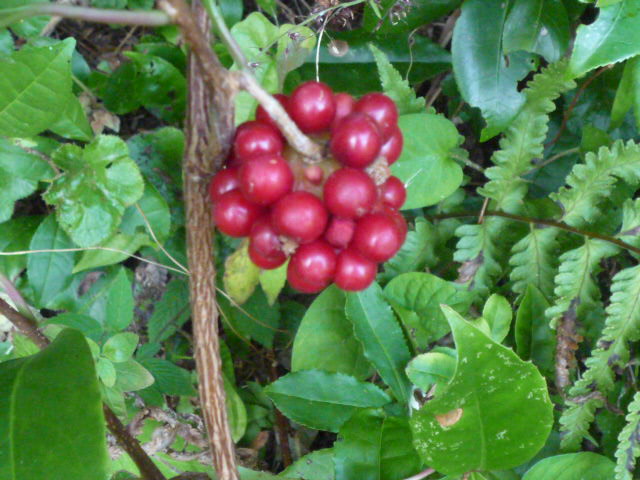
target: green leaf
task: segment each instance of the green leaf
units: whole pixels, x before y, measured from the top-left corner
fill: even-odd
[[[524,476],[522,480],[596,480],[609,479],[613,478],[615,464],[606,457],[590,452],[581,452],[579,453],[558,455],[546,458],[535,464]]]
[[[133,355],[139,342],[139,338],[137,334],[130,332],[122,332],[114,335],[108,339],[102,349],[102,352],[105,357],[115,363],[119,363],[129,360]]]
[[[388,281],[404,273],[422,270],[426,264],[436,264],[436,259],[434,248],[438,242],[437,231],[433,224],[421,217],[417,217],[414,222],[414,230],[410,230],[400,250],[388,261],[384,265],[384,272],[379,275],[377,279],[383,282]]]
[[[259,276],[259,282],[268,299],[269,304],[273,305],[277,299],[280,293],[286,284],[287,268],[288,263],[286,261],[284,264],[277,268],[269,270],[261,270]]]
[[[226,405],[233,441],[238,442],[244,435],[247,425],[247,414],[245,406],[232,383],[223,374],[224,385],[226,396]]]
[[[492,294],[487,300],[483,309],[482,316],[487,322],[490,328],[491,337],[496,343],[501,343],[508,334],[510,329],[513,313],[510,305],[506,298],[498,294]]]
[[[65,101],[65,108],[61,113],[53,125],[49,127],[52,132],[66,138],[86,142],[91,141],[94,137],[94,133],[88,120],[85,112],[79,100],[74,94],[70,93]]]
[[[554,373],[554,358],[556,342],[556,337],[544,314],[545,310],[549,307],[549,303],[542,294],[533,284],[529,284],[522,299],[516,316],[515,331],[516,351],[523,360],[531,360],[544,374],[552,377]]]
[[[286,24],[280,26],[276,53],[276,62],[279,81],[279,85],[278,90],[282,90],[286,77],[289,73],[302,65],[309,54],[313,50],[316,43],[316,38],[313,30],[305,26]]]
[[[244,241],[236,251],[227,257],[225,263],[223,280],[225,292],[238,304],[242,304],[247,301],[254,291],[259,282],[260,270],[251,260],[248,254],[248,242]]]
[[[75,44],[74,38],[69,38],[51,46],[33,47],[26,47],[16,52],[8,59],[0,58],[0,135],[12,137],[27,137],[35,135],[54,125],[59,118],[60,112],[65,110],[72,84],[70,63]]]
[[[149,341],[153,343],[164,341],[176,332],[190,317],[189,290],[187,282],[180,278],[174,278],[169,283],[162,297],[156,304],[152,315],[148,324],[148,329]]]
[[[101,246],[105,249],[94,249],[84,251],[80,259],[73,269],[73,273],[77,273],[83,271],[100,267],[116,264],[124,261],[140,249],[143,245],[147,245],[152,243],[148,235],[141,233],[137,233],[132,235],[121,233],[116,233],[105,241],[101,242]]]
[[[38,182],[53,177],[53,170],[46,162],[36,155],[27,153],[22,149],[13,145],[4,139],[0,138],[0,224],[10,219],[13,213],[15,202],[30,195],[38,189]]]
[[[292,371],[317,369],[333,373],[343,373],[362,380],[370,376],[371,367],[363,353],[362,346],[354,335],[352,323],[347,319],[345,312],[346,297],[344,292],[334,285],[324,290],[313,302],[305,314],[297,331],[292,350]]]
[[[74,242],[80,246],[91,246],[97,244],[111,236],[115,231],[121,220],[126,207],[136,202],[143,194],[144,184],[137,166],[129,156],[126,144],[118,137],[101,135],[83,149],[75,145],[67,144],[60,147],[52,156],[53,161],[66,172],[57,177],[43,197],[50,204],[55,206],[58,220]]]
[[[141,364],[131,359],[121,362],[114,364],[117,376],[115,387],[118,390],[125,392],[140,390],[148,387],[154,383],[154,379],[150,372],[144,368]]]
[[[394,0],[382,0],[378,2],[367,2],[364,11],[363,26],[368,31],[386,35],[391,33],[408,32],[442,17],[455,9],[462,2],[458,0],[435,0],[415,2],[408,4],[399,4]],[[375,14],[378,8],[380,15]]]
[[[372,410],[365,410],[357,413],[340,428],[339,436],[340,441],[336,442],[334,448],[334,459],[336,474],[336,480],[400,480],[420,471],[421,462],[411,442],[411,433],[407,418],[391,417],[386,417],[380,411]]]
[[[324,449],[316,450],[300,458],[278,475],[282,477],[308,480],[335,480],[334,461],[334,451],[329,447]]]
[[[615,454],[617,461],[615,469],[615,480],[632,480],[635,469],[636,460],[640,455],[640,447],[638,444],[638,432],[640,429],[640,393],[636,392],[631,403],[628,405],[628,412],[625,418],[626,424],[620,433],[618,438],[619,444]]]
[[[469,0],[463,4],[461,14],[455,25],[452,42],[452,53],[453,69],[458,87],[463,98],[472,106],[480,108],[487,124],[481,135],[481,141],[487,140],[501,132],[510,124],[524,103],[524,96],[517,90],[517,84],[533,67],[528,54],[520,52],[509,55],[507,63],[502,47],[502,37],[507,11],[507,4],[501,0]]]
[[[192,384],[191,375],[189,371],[179,367],[170,361],[158,358],[139,359],[140,364],[152,374],[154,379],[154,384],[149,388],[156,388],[160,393],[168,395],[195,396],[196,392]]]
[[[406,404],[409,398],[411,387],[404,370],[411,357],[402,331],[389,305],[384,298],[382,290],[376,282],[364,291],[348,293],[345,310],[349,319],[353,323],[355,335],[362,344],[365,356],[375,367],[386,384],[390,387],[396,398],[401,404]]]
[[[556,0],[516,0],[510,10],[504,27],[503,40],[503,49],[506,54],[520,50],[539,54],[550,62],[557,61],[566,52],[569,43],[570,31],[569,19],[562,1]]]
[[[31,239],[39,224],[42,220],[42,217],[30,216],[22,216],[4,222],[1,227],[3,233],[0,237],[0,252],[7,252],[24,251],[28,250]],[[14,278],[22,272],[26,266],[28,257],[27,255],[10,255],[8,256],[0,256],[0,272],[10,279]]]
[[[126,209],[123,215],[122,221],[119,228],[123,232],[130,235],[137,233],[147,233],[150,237],[149,225],[159,243],[164,243],[169,236],[171,228],[171,214],[167,203],[154,186],[150,184],[145,184],[144,192],[140,200]]]
[[[104,357],[99,357],[96,362],[96,371],[99,378],[102,383],[107,387],[113,387],[115,384],[117,375],[114,364],[108,359]]]
[[[10,480],[37,479],[76,479],[107,478],[107,460],[106,435],[101,399],[92,357],[82,333],[68,329],[62,331],[50,346],[38,354],[0,364],[0,446],[0,478]]]
[[[8,29],[0,29],[0,54],[8,56],[12,54],[14,50],[14,42],[13,37]]]
[[[461,144],[462,138],[459,134],[454,124],[443,116],[425,113],[404,115],[400,117],[398,123],[404,138],[404,146],[401,156],[391,167],[392,174],[402,180],[407,189],[407,199],[402,208],[407,209],[419,208],[436,204],[451,195],[462,183],[462,168],[450,157],[454,150]]]
[[[449,326],[440,307],[442,303],[450,306],[460,313],[467,312],[473,298],[470,293],[459,288],[452,282],[448,282],[431,274],[415,272],[400,275],[387,284],[383,293],[395,309],[400,308],[416,313],[415,317],[403,317],[411,336],[415,338],[417,344],[423,347],[430,343],[439,339],[449,332]]]
[[[280,313],[278,304],[273,305],[269,305],[265,294],[260,290],[256,290],[246,303],[241,306],[232,306],[227,298],[223,296],[218,297],[218,302],[221,309],[222,319],[231,329],[237,335],[251,338],[268,348],[272,348],[273,344],[273,340],[280,323]]]
[[[315,429],[335,432],[359,409],[374,407],[380,407],[388,403],[390,399],[384,392],[371,383],[361,382],[354,378],[340,373],[329,373],[316,370],[307,370],[288,374],[280,378],[265,388],[264,392],[286,416],[294,421]]]
[[[613,103],[611,107],[611,120],[610,127],[611,129],[620,127],[623,124],[624,118],[632,106],[636,105],[636,112],[639,112],[637,107],[640,103],[640,92],[637,91],[640,86],[639,78],[640,57],[635,56],[626,61],[624,67],[623,73],[619,83]]]
[[[622,61],[640,53],[640,31],[639,26],[640,0],[627,0],[616,4],[601,8],[597,20],[589,25],[582,25],[578,28],[570,63],[570,69],[574,76],[578,77],[591,70],[598,67]]]
[[[400,115],[415,113],[421,113],[425,111],[425,101],[424,97],[417,97],[415,92],[409,85],[408,81],[402,78],[399,73],[393,66],[385,54],[373,44],[368,44],[376,62],[381,83],[384,91],[396,104]]]
[[[449,349],[445,347],[439,347],[432,351],[417,356],[408,363],[406,370],[407,375],[414,385],[426,392],[430,389],[432,385],[446,385],[453,378],[457,363],[455,350]]]
[[[133,319],[134,302],[131,283],[128,278],[125,267],[120,267],[117,275],[109,290],[107,300],[105,324],[105,329],[114,332],[119,332],[129,326]]]
[[[458,353],[458,364],[454,378],[443,389],[437,389],[434,397],[412,416],[411,421],[416,448],[425,462],[441,473],[449,475],[458,475],[474,470],[478,471],[508,469],[518,465],[532,458],[545,443],[553,424],[553,406],[549,398],[545,380],[533,365],[520,360],[514,352],[492,340],[449,307],[443,306],[443,310],[451,326]]]
[[[52,318],[45,320],[44,324],[47,325],[51,324],[56,325],[61,325],[81,331],[85,336],[94,341],[99,341],[102,335],[103,331],[102,325],[90,316],[73,313],[62,313]]]
[[[48,306],[56,296],[68,287],[72,280],[71,274],[74,261],[74,252],[42,252],[30,254],[27,259],[27,273],[30,285],[33,289],[33,298],[37,307],[44,308]],[[51,214],[40,224],[32,238],[28,250],[52,250],[74,248],[73,244]]]

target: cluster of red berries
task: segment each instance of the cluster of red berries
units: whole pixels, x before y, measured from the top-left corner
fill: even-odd
[[[406,222],[398,210],[407,198],[403,182],[390,174],[388,166],[397,160],[402,150],[403,138],[397,125],[398,113],[394,102],[382,93],[370,93],[357,100],[345,93],[334,94],[325,83],[308,81],[295,89],[290,97],[275,95],[302,131],[327,147],[327,154],[322,162],[310,164],[290,147],[267,112],[259,106],[255,121],[248,121],[238,127],[227,167],[215,175],[210,185],[214,221],[220,231],[234,237],[249,237],[249,254],[252,261],[263,269],[277,268],[291,256],[286,277],[293,288],[306,293],[316,293],[332,282],[346,291],[359,291],[369,286],[377,274],[377,264],[392,258],[403,243],[407,232]]]

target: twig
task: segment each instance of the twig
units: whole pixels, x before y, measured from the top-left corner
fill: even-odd
[[[103,404],[103,409],[107,425],[112,434],[117,438],[118,442],[122,447],[130,456],[140,471],[144,479],[149,480],[166,480],[164,476],[142,448],[137,440],[131,436],[112,410],[105,404]],[[33,320],[26,317],[15,310],[4,300],[0,297],[0,313],[8,319],[23,334],[33,341],[39,348],[44,349],[49,345],[50,341],[38,328],[37,324]]]

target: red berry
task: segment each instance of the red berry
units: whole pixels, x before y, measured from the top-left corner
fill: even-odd
[[[366,215],[357,223],[351,246],[368,259],[379,263],[387,260],[394,256],[403,243],[403,235],[401,229],[396,220],[389,215],[380,212]]]
[[[381,93],[374,92],[365,95],[358,100],[354,108],[355,111],[364,113],[370,116],[377,124],[380,129],[383,139],[389,139],[393,131],[393,127],[397,125],[398,117],[398,112],[395,103],[387,96]]]
[[[304,168],[304,178],[312,184],[316,185],[320,185],[322,183],[324,176],[324,170],[320,166],[316,165],[312,165]]]
[[[237,189],[239,187],[238,174],[238,168],[232,167],[221,170],[214,175],[209,186],[209,192],[212,202],[216,202],[224,193]]]
[[[259,157],[246,161],[241,167],[238,175],[239,177],[240,189],[248,200],[259,205],[268,205],[276,201],[292,190],[294,179],[293,174],[287,162],[280,155],[274,154]]]
[[[330,143],[330,149],[333,156],[339,161],[345,165],[356,168],[363,168],[372,163],[379,154],[382,143],[380,132],[374,121],[368,116],[362,113],[355,112],[349,115],[340,122],[339,126],[334,129]]]
[[[273,207],[271,217],[273,226],[278,233],[288,237],[300,243],[308,243],[318,238],[324,232],[328,219],[328,213],[323,203],[319,198],[312,194],[304,191],[297,191],[288,194],[279,200]]]
[[[342,249],[347,247],[353,236],[355,229],[355,224],[354,220],[342,218],[333,217],[330,222],[328,227],[324,235],[325,240],[334,247]]]
[[[336,266],[336,255],[333,249],[329,244],[322,240],[318,240],[311,243],[299,246],[289,262],[287,273],[287,278],[291,286],[298,291],[305,293],[315,293],[323,289],[331,283]]]
[[[339,122],[353,111],[355,104],[355,99],[350,95],[346,93],[338,93],[334,95],[336,107],[335,115],[331,126],[333,130],[339,123]]]
[[[265,215],[256,220],[253,225],[249,237],[249,255],[254,264],[265,269],[272,269],[281,265],[285,262],[287,257],[282,250],[282,246],[277,234],[271,225],[269,216]]]
[[[249,121],[242,124],[237,128],[233,145],[235,158],[243,162],[248,159],[270,154],[280,154],[284,147],[280,132],[274,127],[268,124],[257,121]]]
[[[351,168],[341,168],[333,173],[327,180],[324,186],[323,193],[325,204],[331,213],[339,217],[348,218],[358,218],[370,211],[375,202],[377,194],[375,185],[373,181],[365,172]]]
[[[396,125],[393,130],[390,136],[382,146],[380,151],[380,155],[386,158],[388,165],[392,164],[398,159],[402,152],[403,146],[403,136],[400,128]]]
[[[279,129],[277,125],[271,117],[261,105],[258,105],[255,116],[258,121],[268,124],[277,129]],[[288,105],[289,97],[283,94],[274,94],[273,96],[283,107],[286,111]]]
[[[341,252],[338,256],[334,280],[337,286],[346,291],[358,291],[366,289],[374,280],[377,272],[377,264],[369,260],[353,249],[348,249]]]
[[[334,117],[336,108],[336,103],[331,88],[327,85],[321,82],[310,81],[302,84],[295,89],[291,95],[288,105],[288,113],[304,133],[319,133],[329,128]]]
[[[262,214],[262,208],[248,201],[239,190],[232,190],[222,195],[213,206],[213,215],[215,224],[220,231],[230,236],[237,237],[243,237],[248,235],[254,222]]]
[[[406,190],[404,185],[401,180],[394,176],[390,176],[384,184],[380,188],[380,194],[382,202],[386,205],[395,209],[400,209],[406,200]]]

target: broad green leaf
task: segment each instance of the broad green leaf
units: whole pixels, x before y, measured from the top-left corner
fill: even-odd
[[[270,305],[274,304],[286,283],[287,267],[288,263],[286,261],[283,265],[277,268],[269,270],[261,270],[259,276],[259,282],[267,298]]]
[[[415,272],[400,275],[387,284],[384,290],[385,296],[395,309],[402,309],[415,313],[411,315],[401,315],[412,338],[415,338],[417,344],[424,347],[429,343],[437,340],[449,332],[449,326],[440,307],[441,303],[448,305],[460,313],[466,312],[472,301],[472,294],[459,288],[452,282],[448,282],[431,274]]]
[[[339,373],[329,373],[316,370],[307,370],[288,374],[280,378],[264,389],[264,393],[271,399],[282,413],[294,421],[315,429],[335,432],[359,409],[382,406],[389,403],[390,399],[385,393],[373,384],[359,381],[353,377]]]
[[[42,308],[47,307],[56,296],[69,286],[72,280],[71,274],[74,262],[74,252],[41,252],[30,254],[27,259],[27,273],[30,285],[33,289],[33,298],[36,306]],[[69,249],[75,246],[55,220],[54,216],[50,215],[40,224],[32,238],[28,250],[46,250]]]
[[[115,385],[117,373],[116,372],[115,367],[112,361],[104,357],[99,357],[96,363],[96,371],[99,378],[102,383],[107,387],[112,387]]]
[[[425,392],[429,390],[431,386],[435,384],[444,386],[453,378],[457,363],[455,350],[444,347],[439,347],[431,351],[417,356],[411,360],[407,366],[406,371],[407,375],[414,385],[415,385]]]
[[[160,243],[164,243],[167,239],[170,233],[171,225],[171,214],[167,203],[154,186],[150,184],[145,184],[144,192],[142,196],[135,204],[128,207],[125,211],[119,228],[123,232],[130,235],[137,233],[145,233],[152,237],[149,227],[153,233]]]
[[[462,183],[462,169],[451,157],[452,152],[461,144],[462,138],[458,133],[454,124],[443,116],[425,113],[404,115],[400,117],[398,123],[404,137],[404,146],[401,156],[391,167],[392,174],[404,182],[407,190],[407,199],[402,208],[407,209],[421,208],[439,203],[453,193]]]
[[[508,334],[510,329],[513,314],[511,306],[506,298],[498,294],[492,294],[487,300],[483,309],[482,316],[487,322],[490,328],[491,338],[498,343],[501,343]]]
[[[53,125],[59,118],[60,112],[64,111],[72,85],[70,63],[76,40],[68,38],[52,46],[28,47],[16,52],[9,58],[0,58],[0,135],[12,137],[26,137],[38,134]]]
[[[134,302],[131,283],[127,275],[125,267],[121,267],[109,290],[107,300],[105,324],[105,329],[112,332],[118,332],[123,330],[130,324],[133,319]]]
[[[334,450],[334,461],[336,469],[336,480],[401,480],[419,472],[421,462],[411,442],[411,432],[406,418],[392,417],[385,417],[382,412],[374,410],[365,410],[357,413],[340,428],[339,436],[341,440],[335,443]]]
[[[462,7],[462,12],[455,25],[452,43],[452,53],[453,69],[458,87],[463,98],[472,106],[480,108],[487,124],[481,135],[481,141],[487,140],[501,132],[508,126],[524,103],[524,96],[517,90],[517,84],[533,67],[528,54],[520,52],[509,55],[508,62],[502,49],[502,34],[506,18],[508,3],[501,0],[467,0]]]
[[[102,395],[104,401],[114,412],[119,418],[123,419],[127,417],[127,410],[126,405],[124,399],[124,395],[123,391],[115,387],[108,387],[104,385],[101,385],[101,389]]]
[[[223,280],[225,292],[230,296],[232,300],[239,304],[246,302],[253,293],[259,282],[260,269],[250,259],[248,253],[248,242],[244,241],[236,251],[227,257],[225,263]]]
[[[131,359],[139,341],[139,337],[137,334],[130,332],[122,332],[114,335],[108,339],[102,349],[102,352],[105,357],[115,363],[119,363]]]
[[[516,316],[515,331],[516,351],[523,360],[531,360],[542,372],[553,377],[554,373],[556,338],[555,332],[550,328],[544,312],[549,307],[549,303],[539,290],[533,285],[529,284],[520,305]]]
[[[82,334],[74,330],[67,329],[62,331],[50,346],[38,354],[0,364],[0,456],[0,478],[8,480],[39,479],[64,480],[76,480],[107,477],[107,460],[106,435],[101,399],[93,361],[91,354]]]
[[[367,2],[364,11],[363,26],[367,31],[387,35],[392,33],[409,32],[423,25],[429,24],[452,11],[461,3],[461,0],[436,0],[422,1],[403,4],[399,4],[394,0],[382,0],[379,2],[375,2],[380,11],[380,16],[376,15],[372,2]]]
[[[74,94],[70,93],[65,101],[65,107],[53,125],[48,128],[56,134],[69,139],[87,142],[93,140],[94,134],[85,112],[81,104],[78,99]]]
[[[335,480],[334,461],[334,452],[332,448],[327,448],[316,450],[300,458],[278,475],[281,477],[293,478],[305,480]]]
[[[592,452],[582,452],[553,456],[544,459],[535,464],[524,476],[522,480],[597,480],[612,479],[614,475],[615,463],[606,457]]]
[[[150,372],[144,368],[141,364],[131,359],[126,361],[113,364],[117,375],[115,387],[118,391],[127,392],[140,390],[150,386],[154,383],[154,379]]]
[[[566,52],[569,43],[570,31],[569,19],[562,0],[516,0],[510,10],[504,27],[503,40],[503,49],[506,54],[520,50],[539,54],[549,62],[555,62]]]
[[[619,83],[613,103],[611,107],[611,118],[610,127],[613,129],[621,126],[628,111],[634,106],[635,100],[638,96],[638,89],[640,85],[638,74],[640,65],[640,57],[633,57],[625,62],[623,73]]]
[[[50,204],[55,206],[58,220],[75,243],[82,247],[95,245],[111,236],[119,224],[126,207],[136,202],[143,194],[144,184],[136,164],[129,158],[126,144],[118,137],[101,135],[83,149],[75,145],[66,144],[59,148],[52,156],[53,161],[66,172],[58,176],[43,197]]]
[[[0,252],[4,252],[27,251],[34,233],[43,217],[29,216],[22,216],[4,222],[0,227],[2,231],[2,235],[0,235]],[[7,256],[0,256],[0,273],[11,279],[15,278],[26,267],[28,255],[9,255]]]
[[[354,336],[353,325],[347,318],[345,312],[346,297],[344,292],[337,287],[333,285],[323,291],[313,302],[305,314],[297,331],[292,350],[292,371],[316,369],[334,373],[343,373],[362,380],[370,376],[371,366],[364,356],[362,346]]]
[[[189,290],[187,282],[180,278],[175,278],[170,281],[162,297],[156,304],[152,315],[148,324],[148,329],[149,341],[153,343],[164,341],[176,332],[190,317]]]
[[[296,69],[302,65],[309,54],[314,48],[316,41],[314,32],[309,27],[288,24],[280,25],[277,43],[276,57],[276,61],[279,83],[278,90],[282,90],[287,74]]]
[[[99,341],[103,331],[102,325],[90,316],[74,313],[63,313],[52,318],[48,319],[43,323],[47,325],[51,324],[56,325],[61,325],[81,331],[86,336],[90,339],[95,341]]]
[[[247,425],[247,414],[245,406],[232,383],[223,374],[224,385],[226,396],[226,405],[233,441],[238,442],[244,435]]]
[[[402,115],[413,113],[421,113],[425,111],[425,101],[424,97],[417,97],[415,92],[409,85],[408,81],[402,78],[399,73],[393,66],[385,54],[373,44],[369,44],[369,47],[374,56],[376,62],[381,83],[384,91],[397,105],[399,114]]]
[[[53,177],[53,171],[47,163],[36,155],[27,153],[22,149],[13,145],[4,139],[0,138],[0,224],[10,219],[13,213],[15,202],[32,194],[38,189],[38,182]]]
[[[191,375],[187,370],[179,367],[170,361],[158,358],[147,358],[145,359],[139,359],[140,364],[152,374],[154,379],[154,383],[150,388],[156,388],[160,393],[168,395],[196,396],[196,392],[192,384]]]
[[[9,56],[13,53],[15,45],[14,44],[14,40],[12,35],[8,29],[4,28],[5,29],[0,29],[0,55],[4,55]]]
[[[640,53],[640,0],[626,0],[617,4],[601,8],[597,20],[589,25],[583,25],[578,28],[570,63],[570,69],[574,76],[578,77],[591,70],[598,67],[622,61]]]
[[[346,309],[347,317],[353,323],[355,335],[362,345],[365,357],[375,366],[381,377],[390,388],[398,401],[402,404],[406,404],[410,394],[410,384],[404,370],[411,357],[403,332],[394,315],[389,304],[385,301],[381,287],[377,283],[373,283],[369,288],[360,292],[347,294]]]
[[[443,389],[437,389],[434,397],[412,416],[411,421],[415,446],[424,461],[441,473],[449,475],[459,475],[466,472],[508,469],[521,464],[534,456],[545,443],[553,424],[553,406],[549,398],[545,380],[533,365],[520,360],[513,351],[495,342],[447,306],[442,306],[450,325],[457,348],[458,362],[454,378]]]
[[[218,302],[221,309],[222,319],[236,335],[243,337],[248,337],[255,340],[267,348],[272,348],[273,344],[273,340],[280,323],[280,313],[278,304],[269,305],[265,294],[259,289],[241,306],[232,306],[230,302],[222,295],[217,298]]]
[[[122,233],[116,233],[105,241],[101,242],[101,246],[105,249],[93,249],[84,251],[78,262],[73,269],[73,273],[77,273],[82,271],[123,262],[142,247],[153,243],[148,235],[143,233],[137,233],[133,235]]]

